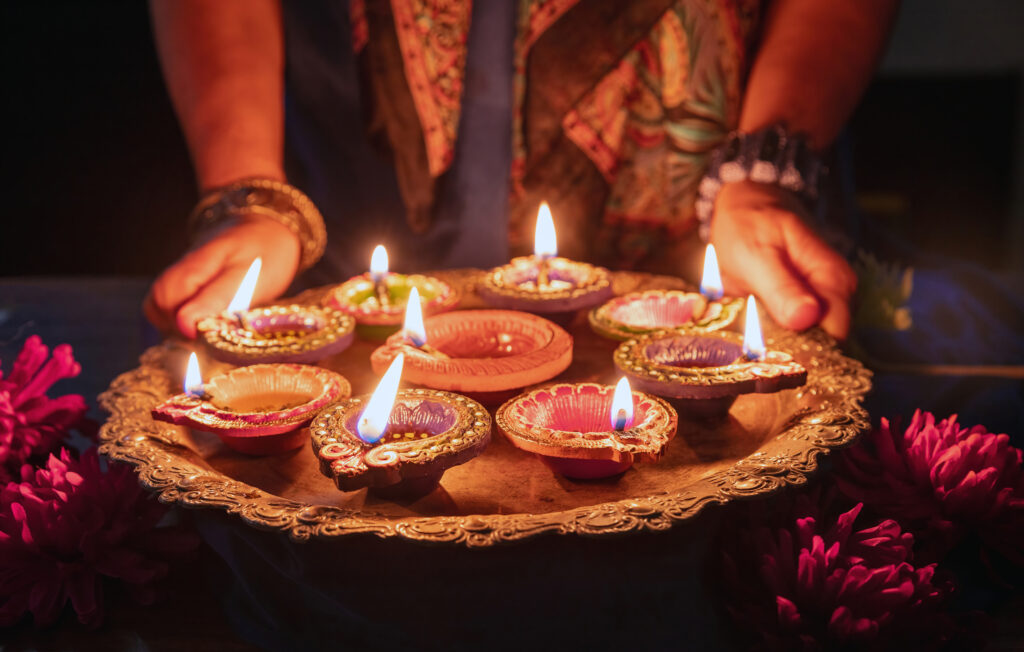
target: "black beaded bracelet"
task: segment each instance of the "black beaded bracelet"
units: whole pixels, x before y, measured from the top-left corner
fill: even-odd
[[[722,145],[712,152],[708,168],[700,183],[695,207],[699,222],[699,235],[704,242],[709,240],[711,219],[713,214],[715,201],[723,184],[747,180],[768,184],[775,184],[800,196],[809,202],[817,199],[820,180],[826,170],[820,158],[811,151],[804,135],[790,135],[782,125],[776,125],[751,133],[732,132]]]

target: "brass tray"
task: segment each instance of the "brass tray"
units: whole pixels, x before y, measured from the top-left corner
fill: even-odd
[[[366,533],[417,541],[482,547],[546,534],[600,536],[666,529],[699,513],[707,505],[765,494],[787,485],[802,484],[817,465],[817,457],[850,442],[870,424],[860,402],[870,387],[870,373],[861,364],[842,355],[831,338],[818,329],[798,335],[764,323],[767,344],[792,354],[809,369],[806,387],[768,395],[740,396],[726,421],[715,424],[692,422],[681,416],[679,433],[659,463],[637,465],[616,481],[574,482],[555,475],[537,459],[513,447],[498,434],[482,456],[446,472],[439,490],[411,504],[369,497],[365,490],[342,494],[319,471],[308,446],[280,456],[250,457],[229,450],[213,435],[153,421],[150,408],[179,390],[190,343],[168,342],[145,351],[139,367],[116,378],[99,402],[111,414],[100,432],[101,450],[107,457],[135,465],[143,487],[156,492],[162,502],[197,508],[223,509],[255,527],[286,532],[295,540]],[[574,361],[567,371],[551,382],[615,382],[612,354],[617,343],[592,333],[582,312],[569,329],[575,340]],[[368,359],[376,344],[357,340],[350,348],[322,364],[347,376],[356,394],[372,391],[375,380]],[[685,289],[682,280],[666,277],[616,271],[613,280],[617,294],[648,288]],[[480,271],[454,270],[435,274],[463,293],[462,308],[481,305],[474,291]],[[327,288],[301,294],[296,301],[317,303]],[[207,358],[203,366],[206,376],[229,367]]]

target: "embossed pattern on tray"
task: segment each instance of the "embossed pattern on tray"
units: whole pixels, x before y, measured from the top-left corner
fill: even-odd
[[[840,353],[832,339],[819,330],[791,334],[765,324],[768,346],[792,354],[809,369],[806,386],[772,395],[740,396],[726,421],[713,426],[680,418],[679,433],[660,462],[632,469],[615,482],[578,483],[556,477],[536,459],[514,448],[498,432],[482,455],[446,473],[440,490],[410,505],[369,497],[363,492],[341,493],[317,471],[315,458],[306,448],[278,456],[248,459],[225,448],[216,437],[153,421],[150,408],[177,391],[188,350],[180,344],[167,343],[145,351],[139,367],[119,376],[99,399],[111,415],[100,432],[102,453],[136,466],[142,485],[158,493],[160,500],[189,507],[223,509],[255,527],[285,532],[297,540],[365,533],[417,541],[481,547],[548,534],[595,536],[666,529],[699,513],[705,506],[765,494],[784,486],[803,483],[817,466],[818,457],[850,442],[870,424],[860,402],[870,387],[870,371]],[[576,339],[574,363],[555,381],[612,383],[615,379],[611,356],[616,344],[591,333],[584,314],[569,329]],[[368,360],[373,343],[359,342],[321,365],[345,374],[357,393],[371,391],[374,379]],[[616,294],[654,287],[684,288],[677,279],[616,271],[612,276]],[[461,292],[465,309],[481,305],[473,290],[481,273],[467,269],[436,274]],[[300,295],[299,302],[317,303],[325,293],[322,288]],[[229,367],[211,360],[204,368],[216,373]]]

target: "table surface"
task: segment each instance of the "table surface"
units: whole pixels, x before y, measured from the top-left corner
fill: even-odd
[[[89,400],[91,417],[103,418],[94,399],[117,374],[134,367],[143,348],[156,342],[156,334],[143,323],[140,306],[150,280],[138,278],[0,278],[0,358],[7,369],[26,337],[38,333],[49,346],[67,342],[72,345],[84,371],[78,378],[61,381],[55,388],[56,393],[81,393]],[[217,599],[217,588],[203,578],[212,577],[211,568],[223,562],[204,547],[195,562],[179,567],[175,576],[168,580],[163,601],[154,607],[142,607],[114,591],[107,595],[107,616],[103,627],[88,633],[67,613],[57,627],[39,633],[24,625],[6,633],[5,649],[130,650],[244,650],[257,649],[238,638],[222,616]],[[991,650],[1017,650],[1024,639],[1024,597],[1019,594],[1001,606],[987,632]]]

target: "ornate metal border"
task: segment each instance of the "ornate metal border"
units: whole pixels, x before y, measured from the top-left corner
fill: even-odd
[[[481,547],[527,539],[545,533],[597,536],[669,529],[678,522],[694,517],[707,505],[765,494],[784,486],[802,484],[817,466],[817,457],[851,442],[870,425],[861,401],[870,387],[870,372],[859,363],[841,355],[832,339],[818,330],[803,334],[784,334],[775,338],[775,347],[791,353],[801,351],[813,353],[807,386],[801,390],[816,395],[822,405],[797,411],[777,436],[751,455],[679,492],[634,498],[547,514],[500,514],[453,517],[424,517],[387,520],[379,515],[327,506],[304,504],[275,496],[207,468],[194,454],[180,446],[175,429],[151,419],[150,409],[174,391],[169,374],[164,370],[163,359],[170,351],[169,345],[156,346],[142,355],[140,367],[119,376],[100,398],[100,404],[112,414],[100,431],[101,451],[110,458],[135,465],[143,486],[157,493],[161,501],[189,507],[223,509],[255,527],[286,532],[295,540],[365,533],[422,542],[447,543]]]

